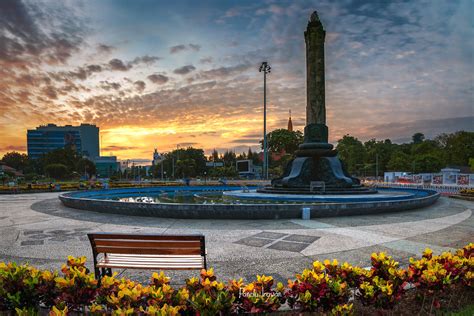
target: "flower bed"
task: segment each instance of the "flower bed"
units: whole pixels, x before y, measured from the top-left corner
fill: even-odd
[[[149,284],[142,284],[115,276],[104,276],[99,284],[85,266],[86,258],[69,257],[61,272],[40,270],[26,264],[0,263],[0,314],[11,312],[20,315],[34,315],[41,309],[47,309],[51,315],[83,314],[98,315],[221,315],[248,313],[266,313],[280,311],[290,314],[304,312],[337,315],[366,314],[387,314],[396,309],[398,315],[428,314],[456,309],[474,299],[474,244],[470,244],[454,253],[447,252],[435,257],[428,248],[419,260],[411,258],[407,269],[400,268],[398,263],[384,253],[375,253],[371,255],[372,268],[368,270],[346,263],[340,264],[335,260],[315,261],[312,267],[304,270],[287,284],[275,283],[271,276],[257,275],[255,280],[249,283],[237,279],[225,283],[218,280],[211,269],[201,271],[200,276],[187,279],[185,285],[179,288],[170,287],[170,279],[162,272],[152,274]]]
[[[460,194],[464,196],[473,197],[474,197],[474,189],[470,188],[472,189],[466,189],[460,190]]]
[[[56,191],[69,191],[95,189],[103,189],[105,185],[101,182],[96,182],[92,184],[85,182],[58,182],[51,185],[49,183],[35,184],[22,184],[11,187],[6,185],[0,185],[0,194],[17,193],[34,193]],[[156,187],[179,186],[185,186],[184,182],[178,181],[173,182],[109,182],[108,188],[112,189],[117,188],[141,188]],[[203,186],[215,184],[220,184],[209,181],[207,182],[193,182],[192,186]],[[228,183],[227,186],[240,186],[245,185],[245,183]]]

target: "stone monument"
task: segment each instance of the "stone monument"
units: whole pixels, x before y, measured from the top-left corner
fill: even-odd
[[[293,193],[297,194],[320,193],[328,194],[367,193],[373,193],[377,191],[362,187],[359,180],[349,175],[341,162],[337,157],[337,151],[333,149],[333,145],[328,143],[328,128],[326,124],[325,87],[324,50],[325,31],[316,10],[311,16],[304,34],[306,47],[307,91],[306,124],[304,131],[304,141],[296,152],[295,157],[288,165],[282,176],[272,180],[272,185],[259,190],[259,192],[270,193]]]

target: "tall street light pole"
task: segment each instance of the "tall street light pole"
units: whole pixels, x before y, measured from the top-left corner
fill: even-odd
[[[259,72],[264,72],[264,154],[263,171],[263,175],[264,179],[268,179],[268,149],[267,142],[266,121],[266,75],[271,72],[271,68],[268,64],[267,62],[262,62],[261,67],[260,65]]]
[[[376,181],[378,181],[379,168],[378,153],[376,153]]]

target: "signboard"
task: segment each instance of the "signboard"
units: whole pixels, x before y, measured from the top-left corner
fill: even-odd
[[[469,185],[469,175],[467,174],[460,174],[459,176],[458,174],[457,181],[457,185]]]
[[[443,176],[441,175],[433,175],[432,180],[432,184],[443,184]]]
[[[206,162],[206,166],[209,167],[223,167],[224,165],[224,163],[222,162]]]
[[[413,182],[416,183],[423,183],[423,176],[421,175],[414,175],[413,178]]]

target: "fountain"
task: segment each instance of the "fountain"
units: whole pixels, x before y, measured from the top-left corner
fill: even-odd
[[[337,156],[337,152],[328,141],[328,128],[326,124],[324,56],[325,31],[317,13],[311,15],[305,34],[307,75],[307,89],[306,126],[304,130],[304,140],[281,177],[272,180],[271,185],[261,188],[222,186],[165,187],[104,190],[66,193],[59,196],[63,204],[73,208],[118,214],[180,218],[245,219],[262,219],[301,218],[303,208],[309,208],[311,217],[354,215],[392,212],[424,207],[435,203],[439,196],[436,191],[416,189],[375,189],[362,186],[357,178],[350,176]]]

